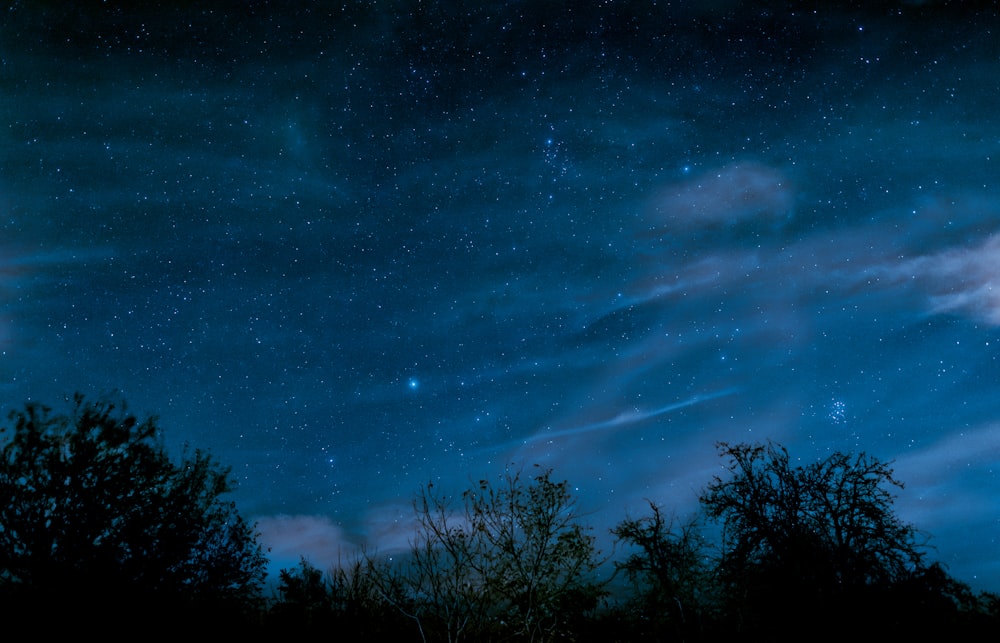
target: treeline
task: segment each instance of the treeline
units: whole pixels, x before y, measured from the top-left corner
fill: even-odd
[[[569,484],[543,469],[509,471],[494,480],[482,480],[456,496],[429,483],[413,499],[417,529],[408,552],[389,556],[370,551],[342,566],[322,571],[303,558],[298,567],[282,570],[273,596],[263,594],[266,558],[254,530],[223,497],[232,488],[231,472],[202,451],[185,451],[176,463],[167,455],[154,417],[140,421],[117,402],[89,402],[78,395],[66,414],[33,403],[10,415],[11,425],[0,432],[0,609],[9,627],[24,626],[39,634],[99,632],[112,637],[149,633],[250,635],[362,635],[365,640],[462,641],[709,641],[732,636],[749,642],[844,636],[995,637],[1000,625],[1000,597],[975,591],[929,559],[924,536],[893,513],[894,489],[900,486],[888,464],[870,456],[838,453],[806,466],[793,466],[786,450],[775,443],[718,445],[727,471],[705,486],[697,515],[681,521],[655,502],[641,517],[626,517],[612,531],[616,545],[613,559],[597,550],[595,532],[578,512]]]
[[[887,464],[869,456],[837,453],[808,466],[792,466],[787,451],[777,443],[719,445],[729,473],[710,482],[702,494],[699,514],[681,522],[652,502],[646,515],[621,521],[612,531],[623,553],[603,566],[594,535],[577,514],[568,483],[553,481],[550,471],[507,473],[496,484],[483,480],[452,501],[429,484],[420,491],[414,504],[419,528],[408,555],[390,559],[369,555],[325,573],[303,560],[296,569],[282,570],[277,598],[268,613],[269,623],[281,630],[331,631],[342,628],[419,641],[712,641],[731,637],[746,641],[798,641],[804,638],[942,636],[963,640],[999,633],[1000,601],[992,594],[976,593],[927,558],[923,535],[894,515],[892,489],[899,486]]]

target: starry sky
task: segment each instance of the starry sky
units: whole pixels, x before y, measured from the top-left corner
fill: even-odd
[[[455,492],[513,467],[541,464],[570,482],[597,534],[654,501],[683,516],[697,508],[697,495],[721,468],[716,442],[778,440],[805,463],[836,450],[863,451],[892,462],[901,482],[896,513],[931,535],[932,556],[973,587],[1000,591],[1000,58],[1000,22],[988,3],[928,2],[710,2],[311,2],[103,3],[6,2],[0,33],[0,385],[7,410],[33,400],[58,406],[77,390],[93,397],[117,391],[139,415],[157,414],[169,446],[206,448],[233,470],[240,512],[257,522],[275,568],[295,565],[301,555],[324,567],[362,546],[388,552],[407,543],[413,494],[428,480]]]

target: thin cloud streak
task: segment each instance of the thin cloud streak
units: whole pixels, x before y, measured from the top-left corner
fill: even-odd
[[[637,410],[623,411],[610,419],[553,431],[543,431],[527,437],[511,441],[505,444],[490,448],[489,451],[501,451],[508,448],[522,448],[529,447],[535,444],[557,440],[564,438],[590,434],[637,424],[664,415],[736,393],[738,389],[734,387],[707,394],[694,396],[685,400],[647,411]]]

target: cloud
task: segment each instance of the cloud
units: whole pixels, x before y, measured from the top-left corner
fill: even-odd
[[[528,445],[537,442],[550,443],[555,440],[566,438],[577,438],[584,434],[628,427],[670,413],[721,397],[729,396],[736,392],[735,387],[709,393],[696,395],[653,409],[644,409],[632,408],[622,410],[612,417],[591,421],[575,426],[542,431],[523,439],[514,440],[507,446]]]
[[[707,226],[729,224],[742,219],[760,217],[778,219],[790,215],[794,207],[794,192],[788,177],[776,169],[754,162],[743,162],[729,165],[703,173],[695,178],[666,187],[653,198],[652,208],[655,216],[664,223],[672,227]]]
[[[419,528],[413,505],[400,502],[390,502],[373,507],[367,512],[360,527],[364,535],[351,534],[326,516],[303,514],[296,515],[282,514],[256,517],[255,521],[259,536],[258,540],[267,553],[272,581],[279,570],[296,567],[302,558],[321,570],[329,570],[365,555],[390,556],[409,551]]]
[[[302,557],[322,569],[329,567],[346,556],[349,557],[359,551],[359,547],[347,536],[342,528],[332,522],[328,517],[316,515],[280,515],[258,517],[255,521],[260,534],[259,541],[269,552],[268,556],[274,568],[294,567]]]
[[[1000,423],[991,423],[981,427],[948,435],[924,448],[898,457],[894,462],[895,476],[906,485],[905,506],[908,518],[922,524],[961,524],[969,528],[973,523],[989,522],[995,532],[996,506],[992,486],[982,484],[981,478],[992,480],[995,465],[1000,459]]]
[[[949,435],[918,451],[908,453],[896,459],[895,464],[898,474],[904,481],[930,487],[939,484],[944,480],[971,467],[1000,462],[1000,423],[991,423],[982,427]]]
[[[1000,324],[1000,234],[994,234],[975,246],[950,248],[935,254],[916,258],[903,263],[899,269],[901,276],[909,275],[921,283],[928,293],[931,310],[936,313],[960,313],[995,326]]]
[[[369,511],[365,517],[365,527],[370,554],[388,555],[409,550],[418,529],[413,503],[393,502],[376,507]]]

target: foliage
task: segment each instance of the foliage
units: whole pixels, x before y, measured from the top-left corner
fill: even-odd
[[[7,592],[31,592],[45,595],[86,593],[99,583],[103,591],[123,598],[153,593],[162,598],[249,602],[257,599],[267,563],[253,530],[238,513],[234,504],[220,498],[232,488],[229,472],[203,451],[185,452],[179,462],[172,462],[165,449],[154,417],[141,421],[118,405],[107,401],[89,402],[77,394],[70,414],[53,414],[51,409],[33,403],[9,415],[14,427],[0,453],[0,582]]]

